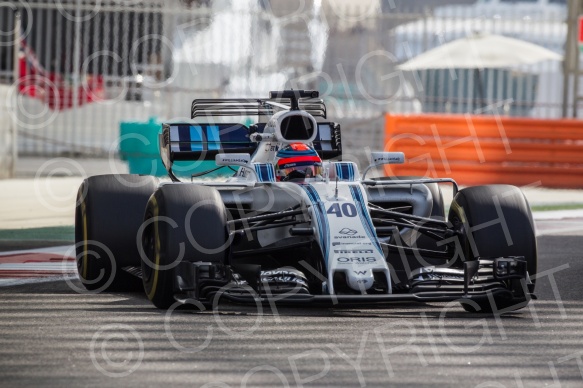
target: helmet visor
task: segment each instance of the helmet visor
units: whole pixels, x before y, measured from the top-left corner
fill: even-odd
[[[322,171],[322,167],[313,165],[308,165],[304,166],[299,166],[291,167],[279,170],[279,177],[282,178],[289,176],[290,174],[294,175],[301,174],[305,178],[312,178],[318,176],[316,175],[321,175]]]

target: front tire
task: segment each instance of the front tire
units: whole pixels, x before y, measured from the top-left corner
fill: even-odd
[[[492,258],[514,256],[522,256],[526,259],[528,272],[531,276],[537,273],[537,246],[534,223],[529,205],[524,195],[518,187],[507,185],[489,185],[470,187],[459,191],[452,202],[448,219],[460,233],[461,261],[474,260],[478,258]],[[462,303],[464,310],[472,312],[493,312],[493,307],[488,300],[476,301],[478,308],[466,303]],[[516,310],[525,306],[520,300],[496,298],[495,302],[497,310],[510,309],[516,305]],[[513,281],[514,294],[522,294],[523,303],[527,298],[519,281]]]
[[[217,190],[209,187],[184,184],[168,184],[160,187],[151,197],[146,208],[145,225],[142,241],[144,252],[142,259],[142,278],[145,291],[150,301],[158,308],[167,309],[175,302],[174,296],[176,292],[175,281],[179,263],[183,261],[222,263],[226,261],[228,249],[227,218],[227,211]]]

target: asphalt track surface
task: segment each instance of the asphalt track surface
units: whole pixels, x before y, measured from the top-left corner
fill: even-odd
[[[224,387],[333,386],[338,387],[383,386],[542,387],[583,387],[583,219],[567,221],[544,221],[537,223],[544,235],[539,236],[539,275],[536,293],[540,299],[521,311],[495,317],[464,312],[458,305],[432,304],[411,306],[395,305],[383,308],[279,308],[275,310],[224,304],[217,312],[180,310],[168,313],[155,309],[141,293],[88,294],[75,291],[81,284],[74,279],[0,287],[0,383],[1,387],[22,386],[154,386]]]

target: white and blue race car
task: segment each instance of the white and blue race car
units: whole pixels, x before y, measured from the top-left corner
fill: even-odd
[[[534,285],[530,277],[537,272],[537,248],[531,211],[522,192],[514,186],[496,185],[470,187],[460,190],[453,180],[394,176],[371,178],[367,176],[373,167],[405,162],[402,152],[372,152],[370,165],[361,174],[355,163],[343,160],[340,125],[326,120],[326,107],[316,91],[288,90],[272,93],[268,99],[194,99],[190,122],[164,124],[160,138],[160,153],[170,179],[162,182],[151,176],[127,175],[105,175],[86,178],[79,190],[76,213],[76,251],[80,279],[88,290],[99,291],[143,287],[148,298],[159,308],[168,308],[177,302],[210,305],[224,299],[240,303],[335,304],[384,304],[394,302],[432,302],[459,301],[467,311],[509,311],[525,307],[534,295]],[[229,178],[182,181],[173,172],[174,161],[215,160],[218,169],[233,169]],[[440,186],[443,182],[453,185],[454,195],[447,219]],[[255,115],[257,123],[247,126],[229,118],[242,118]]]

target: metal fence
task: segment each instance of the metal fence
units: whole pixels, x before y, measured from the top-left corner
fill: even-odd
[[[350,153],[383,143],[383,112],[408,113],[434,112],[490,114],[492,110],[510,116],[559,117],[561,110],[562,83],[560,63],[551,61],[505,69],[479,69],[483,93],[477,97],[475,71],[454,69],[401,72],[395,66],[431,48],[478,31],[514,37],[541,45],[562,55],[566,30],[564,1],[544,1],[545,7],[523,7],[520,1],[493,0],[499,7],[484,7],[482,2],[435,8],[404,6],[408,2],[382,1],[309,0],[301,1],[232,0],[149,1],[22,0],[1,8],[0,83],[11,86],[18,93],[12,117],[18,129],[18,150],[21,155],[105,155],[116,148],[120,122],[145,121],[152,117],[162,120],[188,119],[191,99],[199,97],[263,97],[269,91],[285,87],[318,88],[329,107],[329,118],[343,123],[344,143]],[[16,11],[20,12],[22,28],[16,29]],[[416,1],[420,5],[437,3]]]

